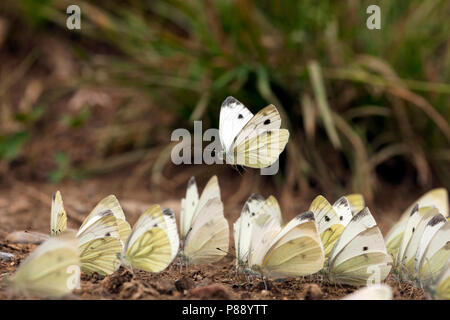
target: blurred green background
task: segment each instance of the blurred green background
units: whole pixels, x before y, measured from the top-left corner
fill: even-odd
[[[442,184],[450,188],[450,36],[450,2],[446,0],[361,1],[357,0],[250,1],[246,0],[188,1],[183,0],[119,1],[6,0],[0,3],[0,175],[13,175],[21,179],[60,181],[113,173],[138,166],[137,174],[154,182],[163,170],[178,170],[170,162],[170,133],[177,127],[192,129],[193,120],[204,120],[203,128],[217,127],[220,105],[227,95],[233,95],[255,112],[271,102],[283,113],[284,124],[291,132],[290,142],[281,160],[282,170],[276,181],[294,192],[316,189],[339,194],[344,191],[358,191],[371,200],[386,182],[395,185],[408,183],[420,189]],[[66,7],[75,3],[81,7],[81,30],[67,30]],[[368,30],[366,7],[377,3],[381,9],[381,30]]]

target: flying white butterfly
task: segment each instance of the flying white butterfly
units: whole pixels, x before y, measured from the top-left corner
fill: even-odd
[[[190,179],[187,188],[186,197],[182,199],[180,219],[180,230],[181,246],[180,255],[184,261],[190,264],[203,264],[212,263],[218,261],[224,257],[228,251],[229,245],[229,225],[223,214],[223,205],[220,194],[220,190],[217,177],[214,176],[209,180],[200,197],[199,196],[197,187],[194,176]]]
[[[243,104],[233,97],[227,97],[221,107],[219,123],[219,134],[224,158],[228,164],[240,165],[255,168],[263,168],[272,165],[278,158],[280,154],[284,149],[289,139],[289,132],[285,129],[280,129],[281,125],[281,118],[279,113],[275,106],[270,105],[261,110],[254,116]]]

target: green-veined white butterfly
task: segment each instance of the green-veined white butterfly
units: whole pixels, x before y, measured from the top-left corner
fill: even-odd
[[[119,220],[114,213],[118,211],[117,206],[120,207],[117,200],[113,195],[101,201],[87,217],[77,232],[77,236],[79,243],[81,270],[89,274],[96,272],[103,275],[111,274],[119,267],[120,263],[118,255],[122,252],[123,244],[120,238],[120,229],[117,222]],[[59,233],[66,231],[67,217],[59,190],[52,198],[51,221],[51,235],[61,234]],[[129,224],[124,220],[122,220],[122,227]]]
[[[257,216],[252,226],[252,234],[248,264],[251,270],[269,278],[278,278],[295,277],[309,275],[317,272],[322,268],[324,261],[324,254],[322,244],[320,239],[312,212],[305,212],[297,216],[284,226],[282,227],[276,217],[272,215],[267,218],[262,215]]]
[[[355,286],[367,285],[373,283],[378,283],[386,279],[392,267],[392,258],[387,252],[383,237],[372,215],[367,207],[366,207],[351,218],[350,222],[346,226],[338,239],[335,243],[329,255],[327,265],[324,270],[327,277],[330,282],[335,283],[347,284]]]
[[[181,247],[180,254],[184,261],[190,264],[203,264],[212,263],[218,261],[224,257],[228,251],[229,245],[229,225],[223,214],[223,205],[220,194],[220,190],[217,177],[213,176],[206,185],[200,197],[194,177],[190,178],[187,188],[186,197],[182,199],[180,219],[180,229]]]
[[[169,209],[162,210],[159,205],[154,205],[142,214],[134,226],[125,244],[123,253],[120,256],[123,265],[129,267],[151,272],[159,272],[165,269],[171,262],[178,252],[179,245],[179,241],[174,213]]]
[[[252,225],[256,218],[260,216],[266,217],[267,220],[272,215],[281,227],[282,224],[282,220],[280,208],[276,199],[272,195],[265,200],[260,194],[252,194],[248,199],[244,205],[240,216],[233,225],[236,256],[236,266],[244,269],[248,267],[248,260],[250,248],[250,244],[252,235]]]
[[[8,279],[14,290],[22,294],[33,296],[46,297],[61,297],[71,292],[79,284],[80,278],[80,262],[77,238],[73,232],[65,232],[49,238],[34,250],[21,264],[13,276]]]
[[[399,220],[390,230],[385,238],[387,250],[390,253],[394,260],[394,263],[398,254],[398,250],[403,237],[403,233],[405,229],[407,221],[410,215],[412,210],[416,204],[420,207],[436,207],[441,214],[448,216],[449,212],[448,195],[448,191],[444,188],[438,188],[430,191],[426,193],[413,203],[404,211]]]

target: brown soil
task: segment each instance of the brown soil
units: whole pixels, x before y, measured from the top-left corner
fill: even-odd
[[[82,275],[81,288],[67,298],[74,299],[286,299],[339,299],[355,290],[353,287],[329,285],[318,276],[307,277],[299,279],[288,279],[284,281],[263,281],[257,278],[250,278],[245,275],[236,275],[234,268],[234,258],[230,254],[216,265],[182,267],[176,264],[171,265],[168,269],[158,274],[154,274],[138,271],[131,272],[122,268],[114,274],[106,277]],[[32,244],[15,244],[7,242],[5,238],[10,233],[17,230],[39,231],[48,234],[51,196],[57,188],[61,191],[69,217],[69,227],[76,228],[94,205],[105,196],[112,193],[118,197],[130,222],[134,223],[141,212],[152,203],[157,201],[155,195],[144,185],[135,186],[131,189],[123,188],[121,177],[92,179],[81,182],[69,182],[58,185],[47,183],[25,183],[14,180],[0,187],[0,251],[15,254],[12,261],[0,261],[0,299],[20,299],[28,297],[14,295],[3,280],[15,271],[21,261],[37,246]],[[405,190],[395,190],[400,194],[409,195],[393,201],[389,201],[370,207],[383,232],[386,233],[393,221],[397,219],[402,210],[397,208],[405,208],[418,195],[409,193]],[[227,187],[226,181],[232,180],[220,176],[226,215],[230,222],[230,227],[239,214],[245,197],[236,202],[236,194],[228,194],[225,190],[235,190]],[[393,289],[395,299],[425,299],[423,291],[408,284],[397,282],[391,275],[387,282]],[[161,198],[167,200],[158,202],[164,207],[171,207],[178,215],[179,211],[179,200],[183,196],[185,180]],[[306,209],[314,196],[304,196],[295,201],[294,212]],[[206,180],[200,179],[198,187],[202,188]],[[253,190],[268,196],[267,189],[261,189],[266,191]],[[284,212],[286,220],[295,215]],[[230,245],[230,251],[234,252],[234,246]],[[386,190],[389,195],[393,190]]]

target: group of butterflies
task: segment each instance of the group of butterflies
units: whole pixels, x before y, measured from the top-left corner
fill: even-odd
[[[436,189],[425,195],[409,208],[387,236],[386,243],[362,196],[353,194],[342,197],[332,205],[322,196],[315,197],[308,211],[300,214],[284,225],[278,201],[272,195],[266,199],[259,195],[250,195],[233,227],[236,256],[236,271],[250,275],[255,274],[270,278],[300,277],[320,272],[326,280],[332,283],[360,286],[385,280],[393,268],[402,280],[411,280],[429,289],[434,297],[448,299],[450,294],[449,249],[448,195],[445,189]],[[215,176],[209,180],[200,197],[194,177],[189,181],[186,196],[182,201],[178,236],[175,214],[169,209],[163,209],[156,205],[144,212],[132,229],[125,218],[125,214],[115,196],[106,197],[93,209],[77,232],[67,230],[67,218],[60,192],[56,193],[52,200],[50,238],[38,247],[22,264],[10,280],[15,288],[32,294],[44,296],[61,296],[73,290],[68,284],[68,267],[77,266],[86,273],[111,274],[121,266],[157,273],[166,268],[178,256],[182,263],[198,265],[217,262],[229,252],[229,226],[224,216],[218,180]],[[223,155],[229,164],[260,168],[272,165],[286,146],[290,132],[281,128],[281,118],[277,109],[271,104],[254,115],[234,97],[228,97],[222,104],[219,123],[219,132]]]
[[[421,197],[407,212],[409,217],[403,217],[387,236],[386,243],[362,196],[358,194],[343,196],[332,205],[321,195],[314,199],[308,211],[300,214],[284,225],[278,201],[272,195],[266,199],[259,195],[252,194],[244,205],[240,216],[233,225],[237,272],[275,279],[304,276],[319,273],[330,283],[363,286],[371,282],[371,277],[377,282],[385,280],[394,265],[394,273],[399,275],[400,280],[414,281],[430,292],[436,299],[450,299],[450,229],[448,216],[448,198],[446,189],[435,189]],[[194,177],[189,181],[185,197],[182,201],[178,236],[175,214],[169,209],[162,209],[157,205],[152,206],[140,216],[132,229],[126,220],[124,213],[116,197],[111,195],[102,200],[91,212],[76,233],[67,229],[67,218],[60,192],[56,193],[52,199],[50,238],[34,250],[22,263],[16,272],[9,280],[14,288],[24,293],[40,296],[62,296],[74,289],[67,286],[68,279],[72,274],[67,272],[68,268],[75,265],[88,274],[97,273],[103,275],[113,274],[121,265],[132,270],[137,269],[155,273],[164,270],[177,256],[182,264],[197,265],[214,263],[222,259],[229,251],[229,225],[224,216],[218,180],[215,175],[209,180],[200,197]]]

